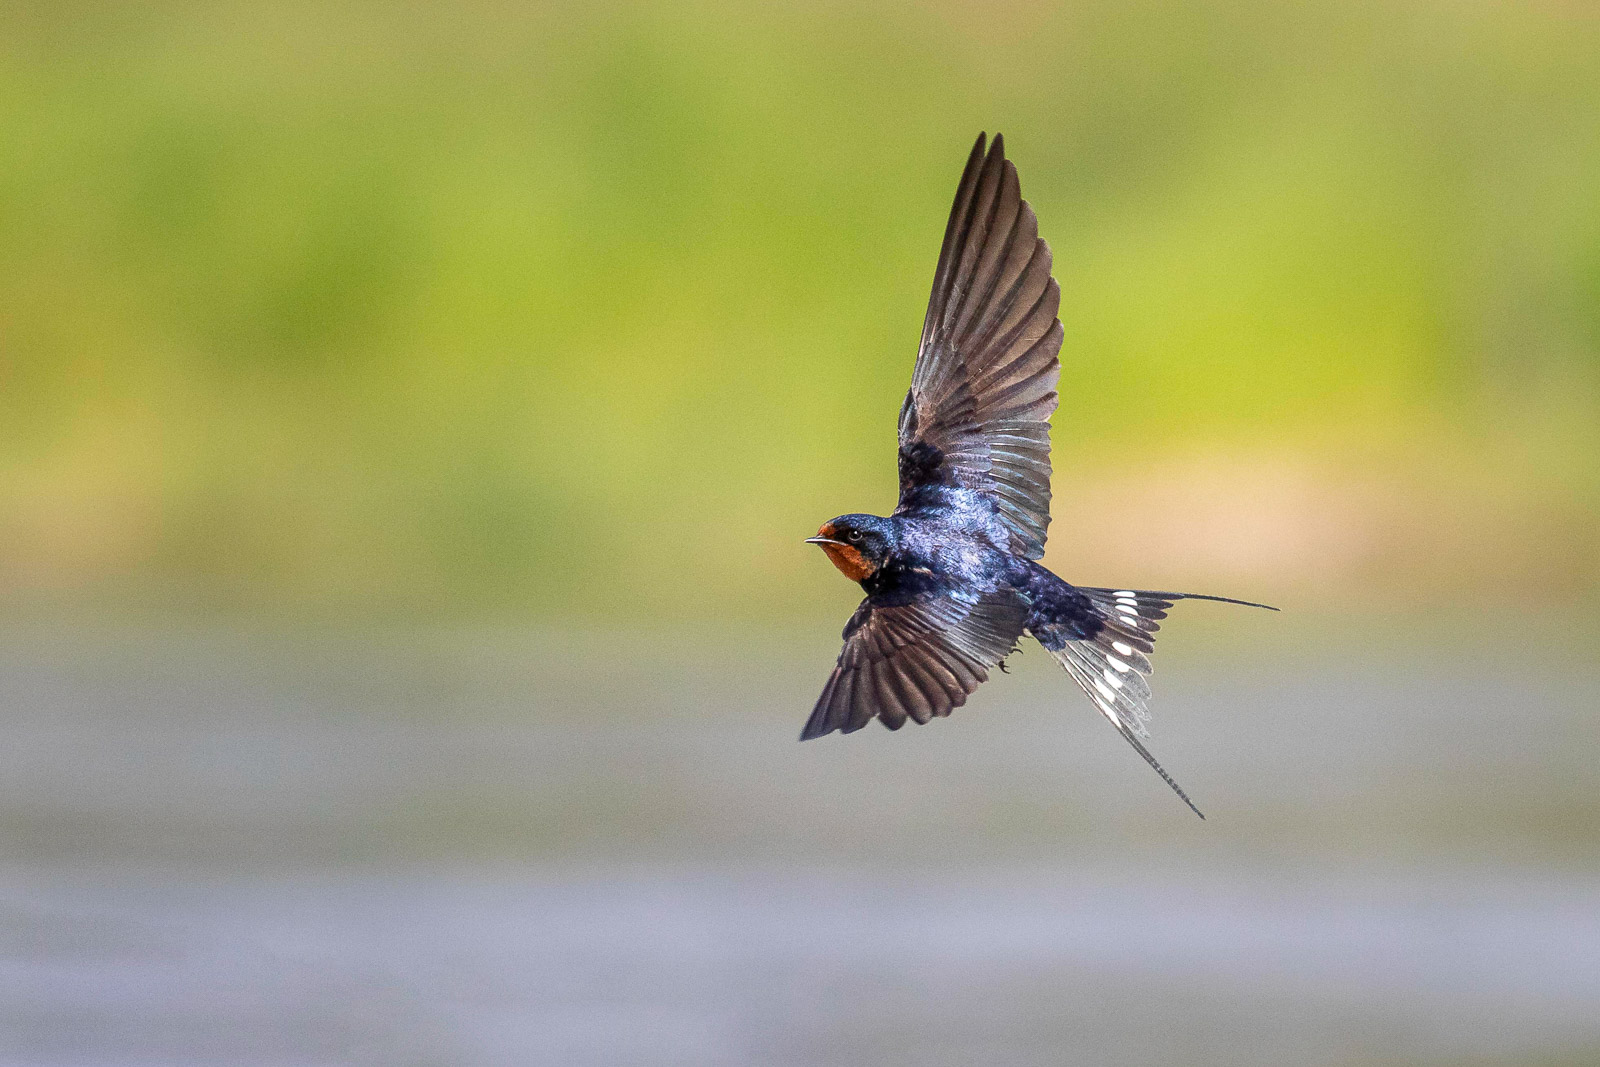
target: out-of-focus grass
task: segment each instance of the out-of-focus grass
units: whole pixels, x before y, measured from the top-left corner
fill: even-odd
[[[780,613],[840,599],[795,543],[831,513],[891,506],[893,431],[951,188],[975,131],[1003,129],[1055,253],[1066,328],[1053,561],[1084,580],[1229,583],[1234,592],[1383,589],[1391,597],[1536,587],[1540,598],[1592,595],[1600,578],[1600,20],[1579,5],[1140,3],[747,7],[719,1],[683,5],[13,4],[0,35],[0,585],[11,611],[52,604],[337,614],[450,613],[638,619],[668,613]]]

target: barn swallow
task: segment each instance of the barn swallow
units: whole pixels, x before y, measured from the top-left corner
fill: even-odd
[[[946,228],[911,382],[898,419],[899,500],[891,515],[845,514],[826,522],[812,538],[838,569],[867,593],[843,630],[844,648],[801,734],[801,740],[860,729],[875,717],[890,730],[944,716],[963,703],[1027,633],[1056,658],[1099,711],[1197,815],[1204,815],[1146,748],[1151,651],[1159,622],[1177,600],[1190,599],[1269,607],[1219,596],[1073,586],[1040,564],[1050,517],[1049,419],[1056,407],[1063,330],[1058,318],[1059,287],[1051,275],[1052,257],[998,133],[988,150],[980,133],[965,166]]]

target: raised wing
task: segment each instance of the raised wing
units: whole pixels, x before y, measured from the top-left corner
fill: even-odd
[[[837,731],[848,733],[859,729],[876,717],[891,730],[900,728],[909,719],[923,724],[960,706],[987,677],[989,669],[1005,658],[1025,629],[1026,609],[1016,594],[1002,590],[969,598],[944,592],[926,594],[908,602],[886,605],[868,596],[846,624],[842,653],[800,737],[803,741]]]
[[[1036,215],[1021,197],[1016,168],[1005,158],[1000,134],[985,154],[985,136],[979,135],[964,171],[947,225],[910,390],[902,407],[899,424],[900,510],[917,507],[920,490],[929,485],[954,485],[980,491],[992,500],[1011,535],[1011,550],[1033,559],[1042,555],[1050,516],[1049,417],[1056,407],[1062,329],[1058,319],[1059,288],[1051,276],[1052,255],[1047,243],[1038,237]]]

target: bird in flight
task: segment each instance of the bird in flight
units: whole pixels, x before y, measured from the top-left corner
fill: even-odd
[[[1145,747],[1153,637],[1174,601],[1192,599],[1268,607],[1218,596],[1072,586],[1040,564],[1050,516],[1049,417],[1058,405],[1059,287],[1051,276],[1052,257],[998,133],[989,147],[980,133],[967,161],[947,224],[911,382],[898,421],[899,500],[891,515],[845,514],[828,521],[809,540],[867,594],[843,630],[844,648],[801,734],[801,740],[860,729],[875,717],[890,730],[948,715],[1030,634],[1057,660],[1103,715],[1198,816],[1203,814]]]

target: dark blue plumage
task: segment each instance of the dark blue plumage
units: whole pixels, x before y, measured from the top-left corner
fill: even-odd
[[[962,176],[944,239],[912,382],[899,419],[899,502],[890,517],[851,513],[829,521],[810,540],[868,594],[844,628],[844,649],[800,737],[858,730],[875,717],[890,729],[950,714],[1029,633],[1056,658],[1101,711],[1190,807],[1194,805],[1143,746],[1154,632],[1173,602],[1193,595],[1074,587],[1039,564],[1050,519],[1049,417],[1056,407],[1060,341],[1059,289],[1050,275],[1051,258],[998,135],[987,152],[980,134]]]

